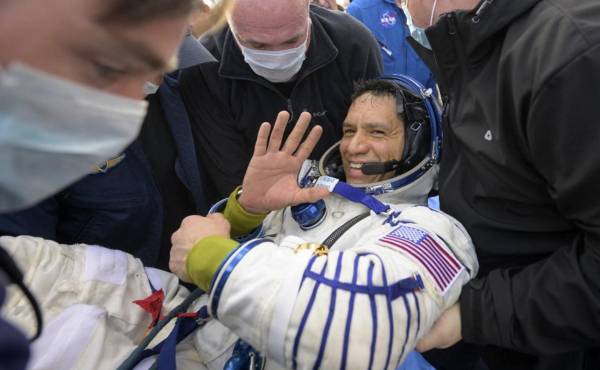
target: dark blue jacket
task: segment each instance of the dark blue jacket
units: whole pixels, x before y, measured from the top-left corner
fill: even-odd
[[[25,369],[29,356],[29,342],[19,330],[5,320],[0,317],[0,370],[20,370]],[[0,308],[4,302],[6,290],[4,286],[0,283]]]
[[[147,265],[157,266],[161,248],[169,248],[168,238],[163,237],[165,207],[171,205],[162,195],[155,174],[138,138],[127,148],[121,161],[102,172],[91,174],[54,196],[27,210],[0,216],[0,235],[32,235],[68,244],[81,243],[100,245],[129,252],[139,258]],[[151,109],[161,110],[168,125],[168,130],[174,139],[156,138],[156,146],[161,147],[167,141],[175,146],[176,158],[174,163],[176,175],[191,195],[191,208],[193,213],[205,214],[207,209],[190,127],[185,108],[179,97],[177,77],[168,75],[156,95],[150,98]],[[163,119],[156,120],[150,113],[144,125],[165,124]],[[160,266],[165,267],[167,261],[161,261]],[[173,224],[182,221],[176,219]]]
[[[0,317],[0,370],[21,370],[26,368],[30,353],[30,349],[29,342],[22,332],[4,319]],[[30,292],[23,282],[23,274],[8,252],[0,247],[0,307],[2,307],[6,297],[6,285],[13,284],[14,288],[21,289],[26,297],[35,313],[37,324],[37,335],[41,334],[43,324],[43,320],[39,306]]]
[[[416,79],[426,87],[435,89],[436,82],[432,73],[405,39],[411,35],[406,23],[406,18],[403,12],[396,4],[395,0],[354,0],[348,7],[347,12],[364,24],[372,33],[378,41],[384,65],[384,71],[385,75],[394,74],[401,74],[408,75]]]

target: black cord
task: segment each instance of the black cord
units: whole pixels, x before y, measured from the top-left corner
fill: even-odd
[[[32,308],[33,308],[37,324],[36,333],[29,341],[33,341],[40,337],[43,326],[43,316],[40,307],[31,291],[29,289],[23,282],[23,275],[18,267],[10,255],[4,249],[0,247],[0,267],[5,273],[11,282],[17,285],[21,289],[25,296],[29,301]]]

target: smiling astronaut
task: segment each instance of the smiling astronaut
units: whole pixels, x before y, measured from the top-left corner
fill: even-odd
[[[263,124],[241,191],[237,190],[213,210],[225,208],[223,214],[187,217],[172,238],[170,269],[183,280],[191,281],[208,293],[193,303],[193,312],[205,306],[211,320],[178,345],[175,359],[179,368],[236,369],[247,368],[396,369],[440,315],[458,299],[462,286],[478,272],[477,260],[471,240],[457,220],[425,205],[436,180],[441,143],[438,108],[430,93],[409,77],[397,76],[361,83],[357,88],[343,126],[343,138],[317,162],[306,161],[322,130],[315,125],[306,136],[311,116],[304,112],[284,142],[283,135],[290,116],[282,112],[273,126]],[[40,341],[43,352],[35,353],[31,368],[58,368],[67,364],[72,368],[116,368],[143,339],[149,325],[183,301],[188,294],[173,274],[147,268],[127,254],[94,246],[40,246],[35,237],[1,238],[0,242],[26,271],[25,280],[40,299],[48,324]],[[30,332],[32,316],[17,293],[10,295],[4,314]],[[132,301],[156,295],[156,291],[163,291],[162,310],[151,317]]]

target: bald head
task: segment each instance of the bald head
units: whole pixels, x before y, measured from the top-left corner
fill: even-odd
[[[229,19],[229,24],[236,37],[241,44],[249,48],[261,50],[283,50],[296,47],[306,40],[309,24],[309,0],[235,0],[234,7]]]

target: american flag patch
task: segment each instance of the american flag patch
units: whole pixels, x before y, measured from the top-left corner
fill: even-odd
[[[460,262],[440,245],[429,235],[425,232],[419,229],[407,226],[401,226],[381,238],[380,237],[379,241],[400,249],[419,262],[429,272],[439,289],[444,293],[454,281],[464,268]]]

